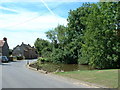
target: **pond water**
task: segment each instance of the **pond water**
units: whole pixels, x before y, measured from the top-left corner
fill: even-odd
[[[84,65],[72,64],[59,64],[49,63],[46,63],[42,64],[42,69],[47,71],[50,72],[54,72],[67,71],[71,71],[84,70],[91,70],[91,69],[88,65]]]

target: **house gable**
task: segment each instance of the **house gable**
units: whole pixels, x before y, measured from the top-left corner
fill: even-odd
[[[9,47],[7,42],[5,42],[2,48],[2,55],[5,56],[9,57]]]
[[[23,43],[19,46],[19,45],[14,48],[13,51],[13,56],[21,56],[26,58],[24,59],[30,59],[37,58],[38,55],[37,54],[35,48],[31,47],[28,43],[28,45]]]
[[[7,38],[3,38],[3,40],[0,40],[0,55],[3,56],[1,55],[9,57],[9,47],[7,42]]]

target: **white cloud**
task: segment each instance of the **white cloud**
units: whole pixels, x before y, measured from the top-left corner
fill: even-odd
[[[16,10],[7,8],[0,6],[0,9],[11,11],[18,13],[18,11]]]
[[[39,15],[39,13],[37,12],[30,12],[22,10],[21,12],[20,10],[18,14],[6,14],[0,15],[0,29],[4,29],[15,30],[31,30],[35,29],[33,30],[38,29],[47,29],[56,27],[58,24],[62,24],[66,25],[67,23],[66,18],[63,18],[56,15],[54,15],[48,12],[48,14],[44,15]],[[12,10],[14,11],[13,8]],[[15,11],[17,12],[16,9]]]
[[[46,2],[99,2],[99,0],[43,0]],[[42,2],[39,0],[1,0],[1,2]]]
[[[23,42],[27,43],[25,44],[29,44],[33,45],[35,40],[39,37],[40,38],[47,39],[44,32],[45,32],[50,29],[54,28],[59,24],[66,25],[67,23],[66,19],[55,15],[53,15],[50,13],[46,14],[48,15],[39,16],[39,13],[35,12],[21,11],[17,14],[6,14],[0,15],[0,39],[4,38],[2,37],[7,37],[8,39],[8,41],[10,48],[16,47],[14,46],[21,44]]]
[[[10,15],[4,14],[6,15],[0,16],[1,21],[0,19],[0,28],[2,29],[17,30],[34,30],[41,29],[45,30],[43,29],[48,29],[56,27],[58,24],[62,24],[66,25],[67,23],[66,19],[58,16],[49,15],[39,16],[38,18],[36,13],[23,13],[21,14],[16,14]],[[32,16],[34,16],[33,18]],[[34,18],[35,16],[36,18],[35,18]]]

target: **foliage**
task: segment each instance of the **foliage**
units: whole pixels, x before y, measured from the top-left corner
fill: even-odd
[[[23,60],[23,56],[17,56],[17,60]]]
[[[37,61],[39,63],[46,62],[46,59],[45,58],[39,57]]]
[[[104,3],[98,2],[100,3],[85,3],[80,7],[75,10],[70,10],[69,15],[67,19],[68,23],[67,26],[61,25],[59,25],[55,28],[47,32],[46,33],[47,38],[51,41],[50,42],[46,40],[40,39],[38,38],[35,43],[35,47],[36,47],[40,55],[44,57],[49,61],[56,63],[63,63],[72,64],[70,63],[78,64],[76,63],[83,64],[88,64],[94,68],[102,69],[105,68],[120,68],[120,33],[119,29],[120,13],[119,8],[120,2],[108,2]]]
[[[9,49],[9,56],[13,55],[12,54],[12,49]]]
[[[117,46],[120,45],[120,37],[117,36],[115,31],[115,27],[114,25],[117,20],[116,18],[117,12],[117,4],[119,3],[99,3],[97,4],[91,4],[92,7],[91,10],[92,13],[90,13],[88,19],[87,17],[83,19],[83,20],[87,21],[85,22],[86,26],[86,29],[84,33],[84,36],[82,37],[84,42],[82,45],[80,60],[79,59],[80,63],[84,63],[80,61],[84,61],[93,67],[101,69],[102,68],[116,68],[120,67],[119,63],[120,59],[120,47]]]
[[[38,38],[37,38],[34,44],[40,56],[41,56],[41,53],[44,48],[48,47],[50,43],[46,40]]]

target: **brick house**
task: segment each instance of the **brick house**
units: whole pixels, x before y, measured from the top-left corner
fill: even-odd
[[[23,43],[21,45],[17,45],[13,50],[12,55],[15,56],[20,56],[25,58],[26,59],[36,59],[38,55],[36,50],[33,46],[32,48],[28,43],[28,45]]]
[[[5,56],[9,57],[9,47],[7,42],[7,38],[4,37],[3,40],[0,40],[0,56]]]

